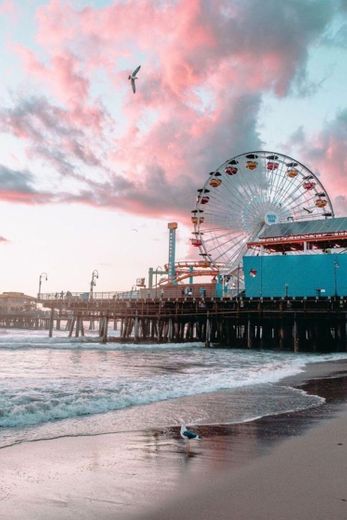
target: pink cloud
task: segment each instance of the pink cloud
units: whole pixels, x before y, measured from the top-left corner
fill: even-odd
[[[334,201],[334,205],[337,213],[342,214],[347,212],[347,206],[346,202],[347,192],[347,158],[346,154],[347,144],[347,109],[337,114],[336,118],[326,124],[325,128],[314,135],[308,136],[301,134],[299,149],[302,156],[317,174],[318,173],[328,193]]]
[[[80,66],[78,59],[67,51],[61,54],[52,56],[49,65],[44,64],[38,60],[33,52],[21,45],[17,45],[15,48],[22,59],[27,72],[29,74],[52,89],[52,92],[63,102],[73,109],[78,106],[87,101],[89,89],[89,81],[83,76],[79,70]]]
[[[3,16],[8,16],[14,19],[17,17],[18,13],[17,7],[14,2],[13,0],[3,0],[0,4],[0,15]]]
[[[42,204],[46,204],[52,201],[54,199],[51,195],[40,193],[23,193],[19,192],[2,190],[0,188],[0,200],[4,202],[8,202],[24,204],[31,205]]]
[[[0,164],[0,201],[27,204],[42,204],[54,201],[55,197],[51,194],[36,190],[33,185],[34,178],[32,174],[28,171],[15,170]]]
[[[305,67],[309,49],[323,33],[334,15],[335,9],[323,0],[319,0],[314,4],[297,1],[280,5],[277,0],[245,0],[241,2],[189,0],[159,3],[155,0],[113,2],[105,7],[88,7],[78,10],[72,1],[52,0],[37,9],[37,43],[40,47],[40,53],[16,44],[16,51],[22,60],[29,77],[37,84],[38,96],[19,100],[16,105],[0,112],[0,129],[15,135],[25,143],[30,158],[43,161],[64,179],[69,178],[74,182],[74,193],[61,192],[54,200],[67,200],[119,209],[129,212],[150,215],[189,215],[190,206],[194,204],[195,191],[206,179],[208,172],[233,155],[262,145],[257,126],[262,96],[268,93],[284,98],[299,78],[305,78]],[[97,99],[100,74],[108,82],[110,106],[109,110]],[[141,62],[142,66],[135,97],[128,86],[127,73]],[[121,106],[117,120],[109,115],[113,112],[112,98]],[[330,152],[341,155],[341,149]],[[327,148],[335,146],[332,140]]]

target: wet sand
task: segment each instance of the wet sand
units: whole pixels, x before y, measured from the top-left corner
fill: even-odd
[[[328,403],[314,409],[268,417],[248,423],[226,426],[198,426],[203,439],[188,449],[180,438],[178,428],[78,437],[71,437],[24,443],[0,450],[0,519],[50,520],[61,519],[125,519],[129,518],[154,519],[254,519],[322,519],[341,520],[347,518],[347,487],[345,483],[347,472],[347,398],[347,362],[311,364],[307,373],[286,380],[286,384],[294,384],[326,398]]]
[[[326,404],[321,407],[300,412],[264,418],[241,426],[244,436],[249,439],[254,435],[261,444],[254,457],[244,457],[240,466],[234,465],[217,477],[197,484],[193,481],[189,489],[181,489],[174,499],[153,509],[148,515],[139,515],[132,518],[147,520],[189,520],[193,519],[238,520],[345,520],[347,516],[347,406],[346,402],[347,392],[346,362],[340,362],[315,364],[310,366],[307,372],[286,380],[287,384],[294,384],[311,393],[315,393],[326,398]],[[239,428],[234,426],[234,435],[239,433]],[[307,377],[313,378],[306,382]]]

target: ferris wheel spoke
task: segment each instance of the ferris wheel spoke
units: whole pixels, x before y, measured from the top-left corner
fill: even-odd
[[[274,201],[276,192],[278,188],[277,188],[279,181],[279,175],[278,168],[276,169],[271,170],[270,181],[271,182],[270,186],[269,195],[270,201],[273,205]],[[266,171],[266,167],[267,163],[265,157],[263,157],[264,164],[263,165],[264,171]]]
[[[247,247],[247,243],[256,240],[266,223],[271,223],[271,212],[281,221],[292,219],[299,220],[304,218],[311,219],[322,217],[327,212],[316,203],[319,199],[318,194],[326,192],[320,182],[304,165],[288,156],[271,152],[258,151],[239,155],[223,163],[205,182],[195,207],[197,216],[193,219],[195,235],[201,244],[200,249],[202,255],[207,257],[212,263],[222,262],[230,273],[235,269]],[[311,192],[303,183],[312,175],[316,188]],[[326,196],[329,213],[333,214],[330,198]],[[233,165],[238,171],[224,171]],[[295,167],[296,173],[290,175],[290,169]],[[211,179],[218,179],[222,182],[216,182]]]
[[[237,205],[241,206],[243,201],[243,195],[238,190],[238,186],[230,187],[230,183],[227,181],[218,188],[211,188],[215,190],[212,193],[210,189],[210,198],[222,203],[224,206],[226,203],[226,192],[228,192],[233,201],[233,205]]]
[[[234,249],[236,250],[233,254],[229,254],[229,259],[226,263],[230,266],[232,265],[235,258],[237,258],[240,253],[240,249],[241,249],[243,248],[241,247],[246,245],[248,240],[247,237],[245,237],[237,243],[232,246],[227,250],[223,252],[220,256],[216,258],[216,262],[217,261],[225,255]]]
[[[270,189],[269,192],[269,196],[271,203],[274,203],[275,195],[275,186],[277,179],[277,171],[276,169],[272,169],[271,171],[270,169],[269,182]],[[265,168],[266,167],[266,163],[264,167]]]
[[[297,200],[302,199],[304,202],[309,196],[308,192],[304,189],[302,185],[298,184],[300,185],[294,186],[293,185],[293,189],[289,192],[286,195],[281,202],[282,206],[288,207],[291,203],[293,200]]]
[[[280,164],[280,168],[277,169],[276,172],[273,190],[271,201],[277,206],[279,206],[279,202],[278,201],[279,195],[284,188],[284,178],[283,174],[285,166],[285,165],[282,161]]]
[[[229,235],[219,236],[218,237],[214,236],[211,237],[204,240],[205,245],[211,244],[215,244],[218,240],[222,240],[228,236],[228,240],[224,241],[226,242],[218,243],[216,247],[223,247],[224,245],[229,243],[229,242],[237,240],[239,237],[244,236],[244,233],[240,233],[237,235],[230,235],[230,232]],[[213,251],[213,248],[209,249]]]
[[[217,261],[221,258],[227,254],[230,259],[232,255],[231,253],[235,248],[235,251],[239,250],[239,248],[241,244],[246,242],[247,241],[247,237],[243,237],[237,241],[233,241],[229,247],[223,249],[219,248],[218,252],[217,250],[218,256],[217,255],[215,259]],[[225,259],[222,261],[226,261]]]
[[[235,182],[233,186],[228,180],[225,184],[224,189],[229,193],[231,198],[233,202],[233,207],[244,208],[244,200],[246,195],[250,196],[248,195],[251,191],[255,198],[255,190],[251,188],[251,184],[246,184],[249,189],[247,193],[246,187]],[[213,198],[225,204],[225,194],[222,192],[220,192],[220,195],[215,196],[213,193]]]
[[[232,266],[236,266],[240,264],[242,260],[242,258],[247,250],[247,242],[245,242],[231,257],[229,261],[229,265]]]
[[[282,169],[281,174],[283,177],[281,190],[276,194],[277,200],[277,204],[283,206],[285,201],[287,197],[291,197],[293,192],[294,194],[301,185],[303,175],[300,170],[297,164],[295,168],[298,172],[297,177],[292,178],[287,175],[287,170],[288,168],[286,163],[285,168]]]
[[[300,193],[299,191],[299,195],[290,199],[289,198],[287,199],[285,207],[287,208],[288,213],[292,213],[293,209],[293,208],[298,207],[300,206],[302,210],[303,213],[305,211],[303,209],[307,203],[308,199],[305,193]],[[289,216],[290,218],[294,215],[290,214]]]
[[[294,186],[288,181],[286,177],[282,176],[282,173],[281,176],[281,183],[280,187],[274,195],[273,199],[277,206],[282,207],[282,201],[285,196],[285,194],[291,193],[293,190]]]
[[[317,209],[318,209],[314,203],[315,203],[315,196],[313,195],[312,197],[305,200],[305,206],[307,211],[307,209],[309,210],[313,212],[313,211],[317,211]],[[292,205],[292,209],[296,209],[297,207],[301,206],[301,202],[300,204],[296,203],[293,207]],[[313,206],[310,207],[310,204],[312,201],[313,205]],[[307,212],[310,214],[313,214],[311,213]]]
[[[287,180],[287,184],[286,188],[278,199],[277,204],[281,206],[285,206],[285,201],[286,201],[291,197],[293,193],[295,193],[302,188],[300,183],[289,183]]]
[[[300,194],[296,197],[291,199],[292,200],[287,200],[287,204],[288,208],[292,209],[300,206],[303,204],[309,204],[310,202],[315,200],[315,195],[310,196],[306,196],[306,193],[298,193]]]
[[[230,213],[230,209],[228,212],[228,204],[223,198],[223,196],[218,197],[214,196],[213,195],[210,199],[210,203],[211,202],[215,201],[216,203],[220,203],[224,205],[224,206],[223,210],[228,214]],[[234,191],[233,200],[233,206],[235,209],[238,208],[242,208],[242,197],[239,193]]]
[[[302,184],[304,180],[305,174],[302,170],[302,169],[301,165],[297,164],[295,167],[298,173],[296,177],[292,178],[289,177],[286,172],[284,173],[286,178],[286,184],[287,188],[283,190],[283,191],[279,197],[278,202],[280,203],[284,203],[286,199],[287,196],[290,196],[290,194],[298,189]]]
[[[231,232],[238,233],[241,231],[230,227],[231,226],[225,225],[219,225],[221,226],[216,227],[218,226],[211,227],[213,226],[207,226],[200,230],[199,231],[200,235],[201,234],[215,233],[228,231],[229,233]]]
[[[301,176],[300,183],[304,184],[302,183],[305,181],[305,177],[311,177],[316,186],[316,190],[314,191],[317,191],[317,186],[318,188],[318,192],[325,191],[324,188],[317,177],[311,172],[304,167],[304,166],[300,164],[300,171],[299,169]],[[283,201],[286,202],[286,199]]]
[[[257,186],[252,177],[250,178],[251,172],[247,172],[242,164],[239,163],[235,166],[238,168],[238,172],[234,176],[229,176],[223,172],[227,166],[230,161],[227,161],[217,170],[225,176],[227,188],[231,195],[234,193],[231,190],[237,189],[242,197],[242,190],[240,193],[240,187],[243,190],[250,190],[254,196],[257,190]]]
[[[221,249],[225,246],[226,246],[232,242],[234,245],[232,246],[233,248],[235,244],[239,243],[236,240],[236,243],[234,238],[230,239],[229,237],[229,240],[227,240],[224,242],[215,246],[214,247],[209,249],[210,252],[212,252],[216,250],[217,249]],[[243,234],[243,237],[240,239],[243,240],[244,236]]]
[[[254,176],[254,172],[247,171],[243,164],[238,164],[237,166],[239,170],[237,174],[231,177],[228,177],[227,187],[228,191],[236,189],[240,195],[241,199],[241,202],[243,202],[245,194],[249,196],[250,192],[255,198],[260,197],[262,200],[264,197],[261,190],[259,190],[260,183],[258,178]],[[219,171],[224,169],[228,162],[226,162],[222,167],[218,169]],[[233,196],[233,191],[229,193]]]

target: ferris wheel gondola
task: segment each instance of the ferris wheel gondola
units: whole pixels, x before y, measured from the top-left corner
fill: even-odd
[[[192,213],[192,222],[194,226],[192,245],[199,248],[201,256],[212,264],[223,263],[225,273],[230,273],[237,269],[247,249],[247,243],[256,240],[266,225],[272,224],[333,217],[334,213],[330,199],[319,178],[300,162],[284,154],[262,151],[257,151],[238,155],[226,161],[214,171],[210,173],[203,187],[198,190],[196,205]]]

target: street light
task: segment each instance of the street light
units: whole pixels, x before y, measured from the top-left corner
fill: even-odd
[[[42,282],[42,278],[45,277],[44,280],[46,281],[48,280],[47,275],[47,274],[48,273],[44,272],[40,274],[39,279],[39,284],[38,295],[38,299],[40,299],[41,291]]]
[[[94,280],[98,279],[99,275],[98,271],[95,269],[92,271],[92,275],[90,285],[90,299],[94,298],[93,297],[93,289],[96,285],[96,281]]]

